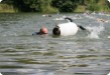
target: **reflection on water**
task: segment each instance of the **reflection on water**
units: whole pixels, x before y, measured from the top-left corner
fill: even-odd
[[[110,22],[106,23],[98,22],[95,19],[99,17],[110,19],[110,17],[105,15],[97,15],[99,14],[84,16],[86,15],[80,14],[70,14],[54,15],[53,13],[52,17],[44,17],[43,18],[41,14],[31,13],[24,13],[20,14],[1,14],[0,17],[0,68],[0,72],[4,75],[107,75],[110,71],[110,45],[109,38],[106,38],[110,35],[109,30],[110,32],[110,25],[109,27]],[[51,32],[53,27],[58,23],[62,23],[64,21],[60,21],[52,20],[59,17],[63,15],[70,16],[71,16],[77,24],[85,26],[88,30],[89,31],[84,31],[84,32],[80,30],[79,31],[75,36],[57,37],[52,35]],[[49,34],[47,35],[36,36],[32,36],[32,33],[38,31],[44,24],[49,30]],[[80,20],[79,18],[78,16],[80,16]],[[93,17],[95,18],[90,18]]]

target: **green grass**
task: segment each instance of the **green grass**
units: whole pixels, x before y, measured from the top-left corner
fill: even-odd
[[[110,7],[107,5],[105,0],[99,0],[99,2],[97,3],[89,3],[89,4],[85,6],[86,5],[79,5],[75,8],[74,12],[80,12],[78,13],[82,12],[89,11],[104,12],[110,12]],[[0,3],[0,13],[14,13],[21,12],[19,10],[11,5],[5,4]],[[46,5],[41,5],[41,12],[39,13],[54,13],[59,12],[59,9],[57,8],[55,8],[50,5],[44,6]]]
[[[0,13],[14,13],[19,11],[16,9],[11,5],[4,4],[0,4]]]
[[[86,11],[86,7],[84,6],[78,5],[80,6],[76,6],[78,7],[73,11],[76,12],[80,12],[78,13],[85,12]]]

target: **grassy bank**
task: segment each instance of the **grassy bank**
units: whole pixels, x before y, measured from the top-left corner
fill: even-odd
[[[15,13],[19,11],[16,9],[11,5],[4,4],[0,4],[0,13]]]
[[[98,3],[89,3],[86,5],[77,5],[77,6],[74,10],[73,12],[78,13],[79,13],[87,11],[91,11],[94,12],[92,11],[101,12],[110,12],[110,8],[107,4],[106,6],[106,2],[104,0],[100,0],[100,2]],[[13,7],[13,5],[3,4],[0,3],[0,13],[13,13],[22,12],[17,9],[18,8]],[[45,5],[41,5],[41,9],[42,9],[40,12],[41,13],[55,13],[59,12],[59,9],[57,8],[55,8],[51,6],[48,4],[47,6]],[[71,13],[71,12],[70,11],[70,13]],[[38,12],[38,13],[39,13],[39,12]]]

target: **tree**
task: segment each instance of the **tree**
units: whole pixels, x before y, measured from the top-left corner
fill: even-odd
[[[13,5],[14,7],[15,8],[19,10],[19,11],[28,12],[46,12],[44,13],[53,12],[58,12],[56,11],[65,12],[72,12],[76,9],[78,9],[77,7],[81,6],[85,8],[87,8],[87,10],[94,11],[99,11],[102,7],[104,10],[108,9],[106,10],[110,10],[110,3],[107,2],[107,0],[3,0],[2,3],[5,3],[9,5]]]
[[[73,2],[70,0],[52,0],[52,6],[53,6],[59,9],[60,12],[73,12],[73,11],[77,5]]]

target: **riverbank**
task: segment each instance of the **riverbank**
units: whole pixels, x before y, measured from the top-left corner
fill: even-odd
[[[97,12],[105,12],[110,13],[110,8],[105,5],[104,7],[103,4],[100,3],[98,6],[97,6],[93,7],[95,6],[90,6],[90,7],[82,5],[78,5],[73,12],[69,12],[72,13],[83,13],[87,11],[94,12],[94,11]],[[0,13],[18,13],[23,11],[19,11],[17,7],[16,9],[13,5],[4,4],[0,3]],[[39,12],[44,14],[47,13],[58,13],[59,12],[57,8],[48,7],[48,8],[44,10],[41,12]],[[97,10],[90,10],[94,7],[94,8]],[[38,11],[37,13],[39,13]]]
[[[15,13],[19,11],[12,6],[13,5],[4,4],[0,4],[0,13]]]

